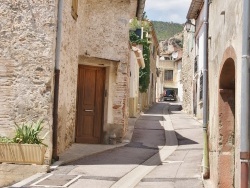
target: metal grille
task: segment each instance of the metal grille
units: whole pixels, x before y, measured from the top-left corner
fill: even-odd
[[[67,187],[71,184],[77,181],[82,175],[75,175],[57,174],[50,174],[32,184],[31,186],[38,187],[63,187],[61,188]]]

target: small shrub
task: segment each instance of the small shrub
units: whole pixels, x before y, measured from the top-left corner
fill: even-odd
[[[0,136],[0,143],[13,143],[14,142],[13,139],[7,138],[9,137],[4,137]]]
[[[16,130],[15,135],[13,139],[14,144],[15,143],[28,144],[40,144],[45,145],[43,142],[44,138],[40,138],[39,135],[41,132],[43,128],[42,123],[44,121],[40,120],[35,123],[27,124],[23,123],[22,125],[17,125],[16,123]]]
[[[48,146],[42,142],[46,136],[48,132],[47,132],[43,138],[41,138],[39,137],[41,132],[43,129],[42,122],[44,121],[40,120],[35,123],[28,124],[23,123],[22,125],[15,125],[15,134],[14,138],[11,138],[0,136],[0,143],[11,143],[30,144],[41,144],[45,146]]]

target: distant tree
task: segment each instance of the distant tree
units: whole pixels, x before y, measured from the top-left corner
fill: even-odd
[[[172,37],[176,34],[181,32],[182,30],[183,32],[184,25],[182,24],[171,22],[154,21],[151,22],[153,23],[156,33],[157,37],[159,41],[166,40],[167,40]]]

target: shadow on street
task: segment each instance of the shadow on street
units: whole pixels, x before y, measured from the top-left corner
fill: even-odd
[[[162,114],[163,109],[167,107],[168,103],[163,103],[157,103],[151,108],[137,119],[133,133],[131,141],[126,145],[122,147],[110,150],[97,154],[85,157],[79,160],[67,164],[64,166],[73,165],[75,166],[80,165],[128,165],[133,164],[137,165],[141,164],[146,160],[152,156],[157,154],[162,147],[166,145],[171,147],[171,144],[166,143],[165,131],[161,123],[166,120]],[[185,137],[178,133],[174,131],[177,137],[179,145],[183,145],[198,144],[198,143]],[[168,110],[165,111],[168,113],[172,113],[172,110],[176,111],[180,111],[182,109],[181,105],[171,105]],[[161,159],[158,155],[158,162],[149,165],[157,165],[161,164]]]

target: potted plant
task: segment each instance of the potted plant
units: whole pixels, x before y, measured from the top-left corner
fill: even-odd
[[[0,162],[14,163],[25,164],[38,164],[40,165],[44,163],[44,157],[46,150],[47,145],[46,145],[42,142],[47,134],[42,138],[39,137],[41,132],[43,128],[42,123],[44,121],[37,121],[36,123],[17,125],[15,127],[15,134],[14,138],[2,137],[0,137]]]

